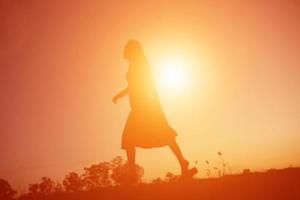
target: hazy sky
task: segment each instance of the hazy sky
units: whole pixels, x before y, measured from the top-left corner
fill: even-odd
[[[43,176],[48,176],[56,180],[61,180],[67,172],[74,171],[81,173],[83,168],[97,162],[109,160],[118,155],[126,156],[120,148],[122,130],[129,111],[128,99],[121,100],[116,106],[111,101],[112,96],[126,85],[127,62],[122,59],[122,51],[127,40],[133,38],[140,41],[156,76],[159,76],[164,60],[183,60],[184,71],[187,75],[188,81],[185,89],[167,88],[157,84],[163,108],[171,125],[178,133],[177,139],[187,157],[193,164],[197,159],[200,170],[200,176],[205,176],[205,160],[209,160],[215,167],[218,163],[216,152],[221,151],[235,173],[245,168],[260,170],[300,165],[300,23],[300,1],[247,1],[167,1],[105,1],[93,0],[79,1],[51,0],[35,1],[1,0],[0,5],[0,141],[0,177],[8,180],[15,188],[20,189],[39,180]],[[179,169],[175,158],[167,147],[149,150],[138,149],[137,162],[145,168],[145,180],[164,175],[168,171],[178,173]]]

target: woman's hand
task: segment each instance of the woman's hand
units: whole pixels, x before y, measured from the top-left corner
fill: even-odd
[[[117,104],[117,101],[124,96],[128,94],[128,88],[126,88],[113,97],[112,101],[116,104]]]
[[[117,104],[117,102],[120,98],[119,95],[115,95],[117,96],[114,96],[112,100],[113,102],[113,103]]]

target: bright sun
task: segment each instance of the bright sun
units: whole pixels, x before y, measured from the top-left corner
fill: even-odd
[[[158,74],[158,82],[159,86],[164,88],[167,89],[177,90],[178,89],[184,89],[187,83],[187,76],[185,68],[184,70],[185,64],[182,59],[181,59],[170,58],[165,60],[165,61],[161,63]]]

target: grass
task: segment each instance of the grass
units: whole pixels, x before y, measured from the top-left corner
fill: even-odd
[[[270,170],[266,172],[248,173],[233,175],[229,175],[218,178],[199,179],[186,181],[179,181],[148,184],[142,184],[134,186],[125,186],[107,187],[92,191],[69,193],[63,192],[44,197],[41,199],[61,200],[96,200],[109,199],[113,200],[122,199],[135,200],[139,199],[150,200],[161,200],[169,199],[173,200],[210,199],[234,200],[239,199],[243,200],[247,199],[264,200],[269,199],[276,200],[278,199],[283,200],[300,199],[300,168],[286,168],[288,169]],[[42,197],[28,198],[25,199],[40,199]]]

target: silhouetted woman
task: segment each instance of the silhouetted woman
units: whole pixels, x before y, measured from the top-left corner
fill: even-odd
[[[188,168],[188,161],[183,156],[175,138],[177,134],[169,125],[161,108],[153,77],[148,63],[140,43],[134,40],[130,40],[126,45],[124,51],[124,58],[129,61],[129,67],[127,75],[128,87],[113,97],[113,102],[117,103],[118,99],[128,94],[129,96],[131,110],[124,129],[122,139],[122,149],[126,150],[127,157],[131,175],[136,177],[135,166],[135,147],[147,148],[160,147],[168,145],[177,158],[181,168],[181,172],[183,176],[192,176],[197,172],[195,168],[191,169]]]

